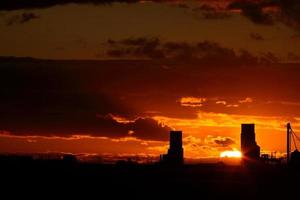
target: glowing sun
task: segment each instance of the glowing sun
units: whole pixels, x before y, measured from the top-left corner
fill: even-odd
[[[225,151],[220,153],[220,157],[223,158],[227,158],[225,157],[232,158],[241,158],[242,156],[241,152],[236,150],[234,151]]]

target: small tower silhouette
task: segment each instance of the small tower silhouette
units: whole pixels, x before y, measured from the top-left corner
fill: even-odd
[[[260,156],[260,148],[257,144],[255,138],[255,124],[242,124],[241,127],[241,149],[243,156],[245,160],[258,160]]]
[[[182,131],[170,131],[170,140],[168,152],[167,154],[162,155],[161,162],[168,164],[176,165],[180,165],[183,164],[184,160],[183,156],[182,139]]]

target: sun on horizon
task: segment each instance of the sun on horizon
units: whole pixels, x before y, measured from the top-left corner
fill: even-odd
[[[234,151],[224,151],[220,153],[220,157],[223,158],[240,158],[242,157],[242,153],[241,152],[237,150],[232,150]]]

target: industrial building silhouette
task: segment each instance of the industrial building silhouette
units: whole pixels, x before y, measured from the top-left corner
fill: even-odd
[[[169,148],[167,154],[164,154],[160,156],[160,162],[165,164],[178,165],[182,165],[184,162],[183,150],[182,143],[182,131],[170,131]]]
[[[241,124],[241,133],[240,137],[241,141],[241,147],[242,159],[244,162],[244,164],[258,163],[273,164],[281,164],[282,158],[276,158],[276,154],[275,156],[267,154],[260,154],[260,146],[257,144],[255,134],[255,124]],[[182,144],[182,131],[170,131],[169,142],[169,148],[167,154],[160,155],[160,164],[177,165],[184,165],[184,150]],[[291,140],[296,138],[300,140],[296,134],[293,131],[289,123],[287,129],[287,164],[289,163],[295,165],[300,165],[300,153],[296,147],[295,151],[291,152]]]
[[[287,123],[287,164],[295,165],[300,166],[300,153],[296,144],[300,141],[300,139],[293,130],[291,124],[289,123]],[[295,150],[292,152],[291,153],[292,146],[292,142],[293,140]]]
[[[255,124],[242,124],[241,127],[241,151],[243,155],[243,159],[249,161],[258,161],[260,158],[260,147],[257,145],[255,137]],[[169,148],[167,154],[160,155],[160,163],[164,164],[175,165],[182,165],[184,162],[184,151],[182,145],[182,131],[170,131],[169,142]]]
[[[259,160],[260,156],[260,148],[257,144],[255,138],[255,124],[242,124],[241,127],[241,151],[243,155],[243,159],[246,160]]]

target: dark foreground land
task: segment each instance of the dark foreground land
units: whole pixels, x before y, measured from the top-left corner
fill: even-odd
[[[86,164],[74,162],[54,161],[43,161],[15,160],[13,161],[1,161],[0,165],[1,189],[1,196],[9,195],[7,199],[12,199],[17,196],[23,199],[37,198],[42,199],[49,198],[56,199],[67,198],[68,199],[84,197],[84,199],[198,199],[268,199],[289,198],[298,199],[300,190],[300,171],[295,168],[264,166],[247,167],[243,166],[229,166],[218,164],[187,165],[180,167],[175,167],[155,165],[142,165],[128,164],[112,165]]]

